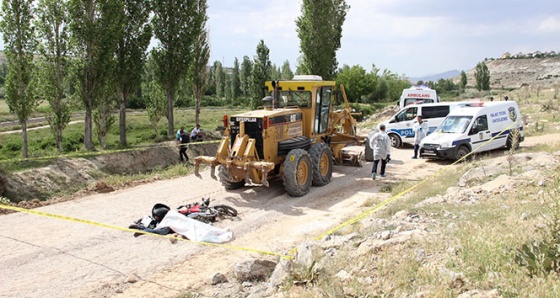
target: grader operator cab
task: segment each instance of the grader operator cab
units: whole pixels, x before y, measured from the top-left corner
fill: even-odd
[[[323,186],[330,182],[334,164],[350,163],[354,165],[360,165],[361,155],[343,149],[348,145],[363,145],[365,138],[356,134],[356,124],[342,85],[339,94],[343,95],[344,107],[339,110],[333,110],[336,90],[334,81],[324,81],[318,76],[297,76],[291,81],[266,81],[264,89],[267,95],[263,99],[264,108],[228,117],[224,115],[224,125],[226,129],[217,150],[216,156],[199,156],[195,158],[195,175],[200,178],[199,167],[203,163],[211,166],[211,177],[216,179],[215,168],[219,165],[219,178],[226,189],[237,189],[247,184],[269,186],[268,180],[282,177],[285,189],[289,195],[297,197],[307,194],[312,186]]]

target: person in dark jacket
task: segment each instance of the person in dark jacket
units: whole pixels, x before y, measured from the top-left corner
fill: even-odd
[[[179,160],[182,162],[187,162],[190,160],[189,159],[186,152],[187,152],[189,140],[189,134],[185,131],[183,130],[180,135],[179,140],[178,139],[180,149],[179,150],[179,155],[180,153]]]

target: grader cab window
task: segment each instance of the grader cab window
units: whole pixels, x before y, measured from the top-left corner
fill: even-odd
[[[279,101],[278,103],[280,108],[291,107],[295,107],[306,108],[311,106],[311,91],[303,91],[297,90],[299,91],[279,91]]]
[[[314,128],[316,134],[321,134],[326,132],[328,127],[328,119],[332,93],[332,87],[327,86],[320,88],[317,92],[316,102],[315,125],[315,130]]]

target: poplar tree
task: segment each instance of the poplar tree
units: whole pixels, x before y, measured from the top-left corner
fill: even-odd
[[[166,116],[167,110],[167,100],[164,91],[157,81],[155,74],[155,62],[152,54],[147,59],[145,66],[142,84],[141,84],[143,99],[150,122],[154,131],[154,137],[157,141],[159,135],[158,128],[159,121]]]
[[[37,7],[37,16],[36,27],[41,37],[41,42],[39,46],[39,52],[41,55],[41,63],[39,64],[38,79],[40,88],[36,89],[38,94],[49,103],[49,110],[47,119],[51,127],[57,149],[59,154],[63,152],[62,143],[64,130],[70,121],[71,117],[71,109],[72,101],[66,89],[69,77],[70,65],[69,53],[70,47],[69,42],[68,5],[68,1],[60,0],[40,0]]]
[[[205,90],[205,86],[208,78],[208,71],[207,67],[210,55],[210,47],[208,41],[208,32],[206,28],[207,15],[206,11],[208,7],[206,0],[199,1],[197,16],[200,18],[199,23],[202,28],[204,28],[197,37],[194,45],[194,49],[191,78],[192,82],[193,93],[195,98],[195,125],[200,124],[200,119],[201,105]]]
[[[338,66],[338,62],[336,58],[336,52],[341,46],[342,30],[342,26],[345,20],[347,12],[350,7],[345,0],[303,0],[301,8],[302,14],[297,18],[296,23],[298,35],[300,42],[300,51],[302,54],[302,62],[299,66],[298,73],[302,73],[322,76],[323,79],[327,80],[334,79]]]
[[[75,72],[78,95],[83,103],[85,110],[84,147],[88,150],[94,150],[93,137],[93,112],[102,96],[107,96],[106,88],[113,71],[113,57],[116,47],[117,35],[120,25],[118,14],[122,7],[118,1],[110,0],[70,0],[70,8],[72,39],[76,63]]]
[[[490,74],[487,65],[483,62],[479,62],[476,66],[474,76],[475,76],[476,84],[476,89],[479,91],[485,91],[490,90]]]
[[[269,48],[265,45],[264,40],[260,40],[259,44],[257,45],[256,54],[254,58],[253,66],[251,74],[252,82],[252,98],[251,102],[253,109],[261,105],[261,101],[263,96],[262,92],[264,85],[265,81],[270,80],[271,66],[271,62],[269,58]]]
[[[223,96],[224,98],[225,82],[223,74],[223,67],[221,62],[219,61],[215,61],[213,67],[214,77],[216,88],[215,86],[216,91],[216,95],[220,100]]]
[[[120,24],[118,34],[118,41],[115,54],[116,63],[115,74],[115,84],[119,94],[119,142],[121,146],[127,146],[126,129],[126,108],[128,99],[140,86],[142,72],[146,58],[146,50],[150,42],[152,34],[149,19],[150,10],[149,1],[139,0],[120,0],[120,9],[118,13]]]
[[[240,96],[241,95],[240,82],[240,68],[238,59],[237,56],[234,60],[234,65],[232,70],[231,79],[231,94],[234,100]]]
[[[32,24],[33,12],[33,0],[3,0],[2,5],[0,28],[3,34],[4,46],[4,51],[8,65],[8,72],[5,83],[5,99],[11,113],[16,115],[21,125],[22,135],[22,158],[28,158],[27,122],[38,102],[33,92],[32,80],[34,70],[33,59],[33,55],[36,48],[36,41]]]
[[[152,51],[157,65],[156,70],[157,77],[160,84],[165,91],[167,100],[168,137],[174,135],[174,117],[173,112],[175,96],[180,80],[184,79],[188,71],[188,68],[193,58],[194,44],[203,29],[201,23],[203,20],[197,17],[198,11],[198,1],[170,0],[153,1],[153,17],[152,22],[155,38],[159,39],[159,43]]]
[[[460,84],[461,90],[465,90],[467,85],[467,76],[464,70],[462,72],[461,70],[460,77]]]
[[[288,80],[294,79],[293,78],[294,75],[290,67],[289,61],[287,60],[285,60],[281,70],[281,79]]]
[[[240,75],[240,87],[242,95],[245,97],[249,96],[251,88],[251,74],[253,66],[253,62],[251,60],[248,56],[244,56],[243,59],[241,66]]]
[[[107,135],[110,129],[115,122],[115,118],[114,114],[117,94],[113,91],[112,85],[108,84],[104,89],[105,93],[100,96],[95,109],[93,112],[93,122],[95,126],[95,130],[97,139],[102,149],[106,150],[107,146]]]

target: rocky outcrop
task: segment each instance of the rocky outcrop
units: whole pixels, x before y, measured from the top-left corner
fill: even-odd
[[[485,61],[490,73],[490,80],[491,88],[497,88],[514,89],[526,86],[554,86],[560,84],[560,57],[548,57],[546,58],[514,59],[498,59]],[[468,85],[474,86],[476,81],[474,77],[475,67],[467,72]],[[453,80],[461,80],[458,77]]]

